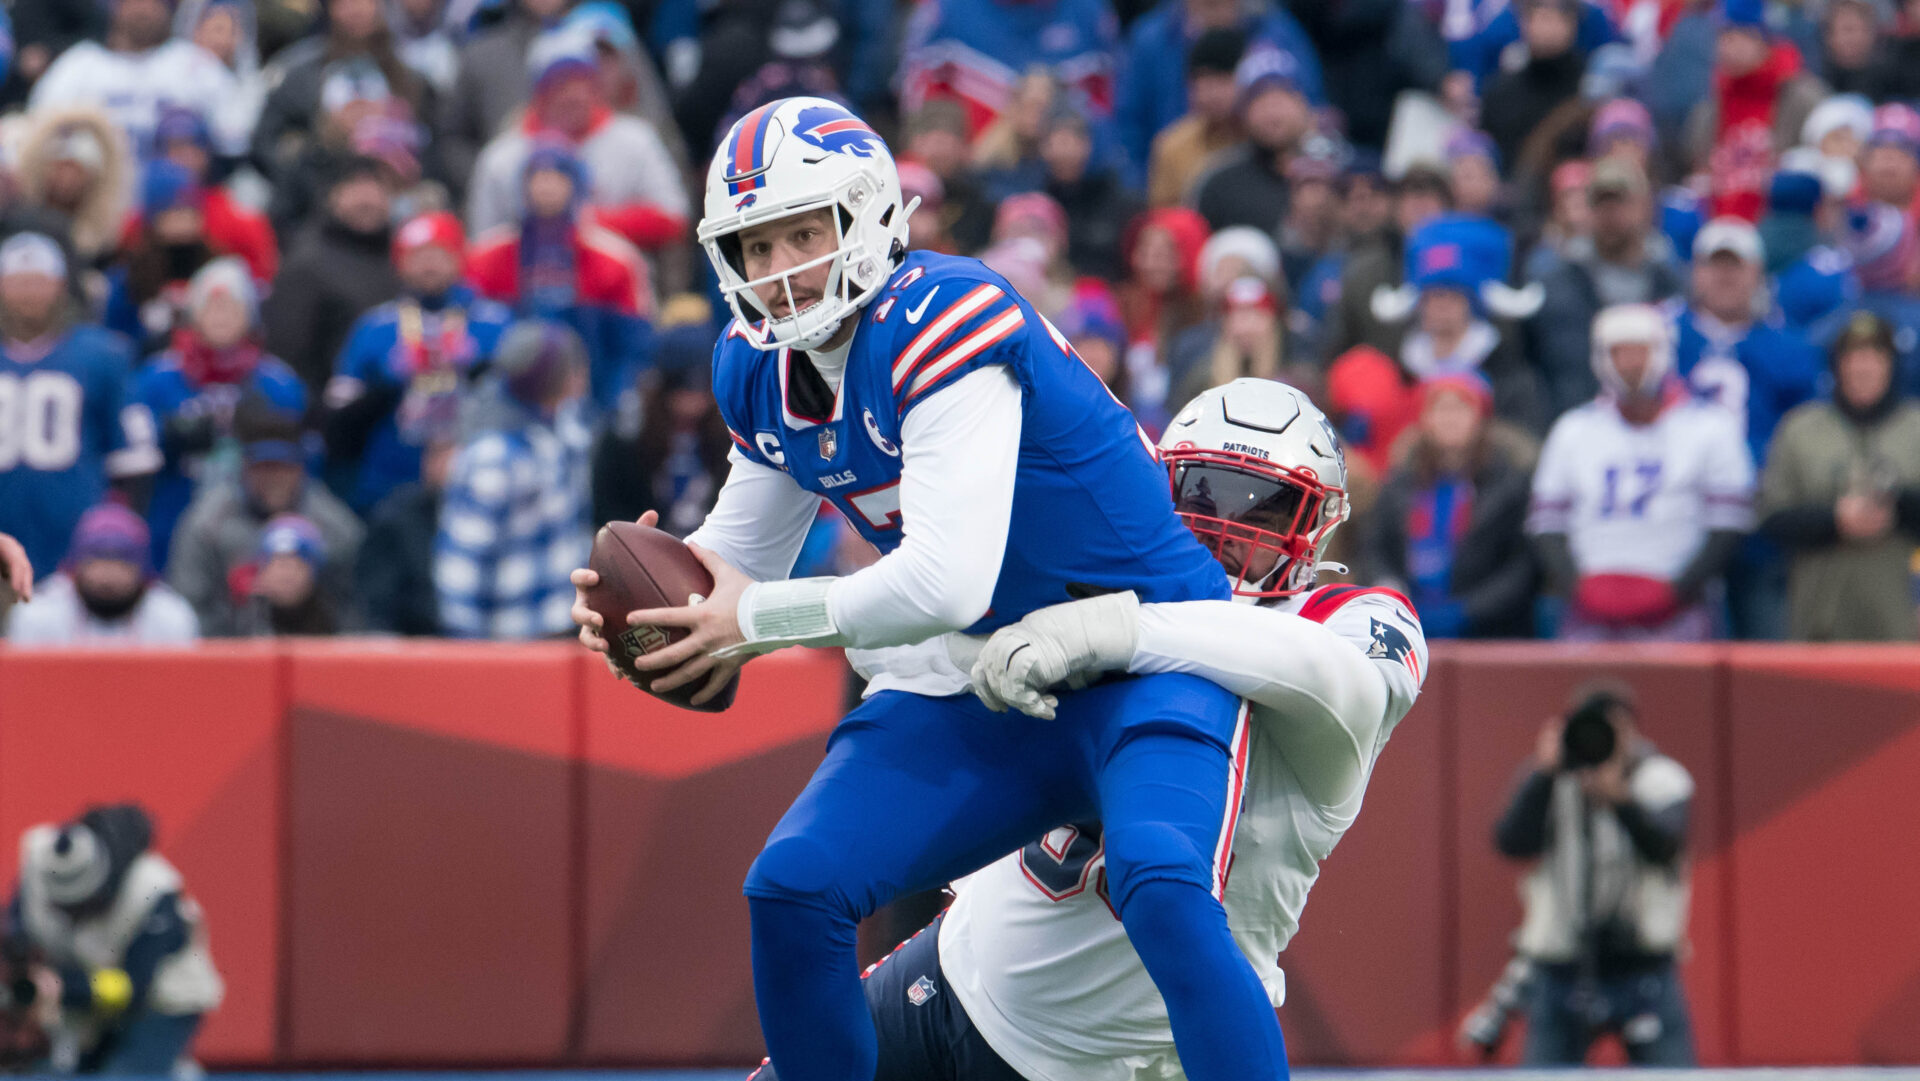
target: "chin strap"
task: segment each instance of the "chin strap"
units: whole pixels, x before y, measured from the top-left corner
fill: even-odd
[[[1349,567],[1343,563],[1328,561],[1322,561],[1315,564],[1315,576],[1324,571],[1328,571],[1345,576],[1351,573]]]

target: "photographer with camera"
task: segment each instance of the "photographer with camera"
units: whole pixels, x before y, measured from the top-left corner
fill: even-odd
[[[1583,687],[1566,716],[1546,722],[1517,792],[1494,830],[1497,849],[1510,859],[1538,861],[1523,882],[1525,914],[1515,945],[1532,970],[1524,998],[1529,1023],[1523,1060],[1527,1065],[1579,1065],[1596,1039],[1610,1033],[1619,1036],[1630,1060],[1639,1065],[1693,1066],[1695,1058],[1690,1022],[1675,963],[1687,926],[1689,888],[1685,844],[1694,783],[1687,770],[1639,735],[1637,705],[1629,689],[1616,685]]]
[[[152,824],[144,809],[129,804],[91,808],[71,823],[35,825],[22,834],[18,886],[0,924],[0,966],[8,979],[0,994],[0,1068],[26,1067],[36,1072],[173,1075],[193,1070],[187,1053],[203,1017],[220,1003],[224,986],[213,965],[200,909],[186,892],[180,873],[152,848]],[[32,1048],[32,1061],[7,1061]]]

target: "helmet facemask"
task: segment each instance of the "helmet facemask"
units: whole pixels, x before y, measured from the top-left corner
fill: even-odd
[[[1292,596],[1311,587],[1316,577],[1319,551],[1335,528],[1349,514],[1344,489],[1322,483],[1311,469],[1280,466],[1256,456],[1237,452],[1182,448],[1165,451],[1176,512],[1194,535],[1212,552],[1232,579],[1236,597],[1273,598]]]

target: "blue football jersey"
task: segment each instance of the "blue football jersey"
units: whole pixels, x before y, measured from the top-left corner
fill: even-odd
[[[122,338],[97,328],[83,326],[68,333],[42,353],[13,347],[0,348],[0,532],[11,533],[23,544],[39,577],[52,572],[64,556],[81,513],[104,498],[110,478],[144,474],[160,464],[151,414],[131,397],[129,352]]]
[[[1053,327],[1001,277],[973,259],[918,252],[909,255],[881,293],[861,310],[841,387],[828,417],[799,414],[788,392],[790,350],[757,350],[737,320],[726,329],[714,352],[715,395],[736,444],[748,459],[786,472],[803,488],[827,498],[883,555],[899,546],[902,423],[915,407],[972,371],[991,364],[1005,364],[1023,390],[1023,421],[1011,521],[991,610],[970,632],[987,632],[1045,606],[1104,592],[1135,590],[1145,602],[1227,598],[1231,594],[1223,570],[1174,515],[1165,471],[1133,418]]]

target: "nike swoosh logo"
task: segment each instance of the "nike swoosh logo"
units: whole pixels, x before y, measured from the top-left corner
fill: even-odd
[[[938,292],[939,287],[937,284],[923,299],[918,306],[906,310],[905,317],[910,325],[917,325],[931,301]]]

